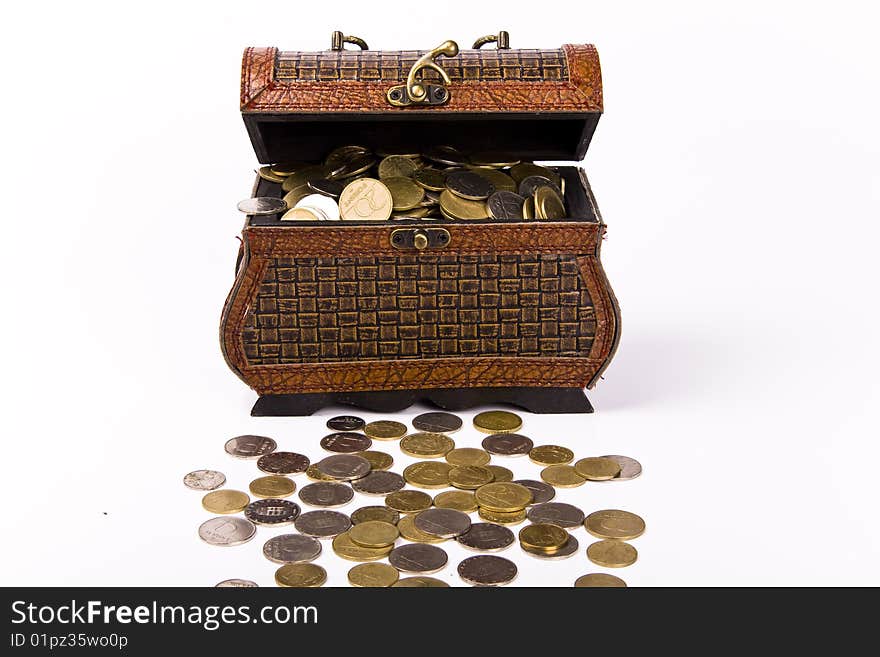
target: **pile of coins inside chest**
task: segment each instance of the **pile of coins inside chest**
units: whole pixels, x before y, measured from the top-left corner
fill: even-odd
[[[573,488],[589,482],[626,481],[641,475],[641,465],[632,458],[616,455],[576,459],[573,451],[559,445],[538,445],[518,432],[523,424],[518,415],[504,411],[488,411],[474,416],[474,428],[486,435],[480,447],[457,447],[450,435],[464,425],[458,416],[441,412],[426,413],[413,418],[414,433],[403,423],[387,420],[369,422],[352,415],[333,417],[326,424],[333,432],[321,438],[320,446],[330,454],[314,464],[302,454],[277,450],[277,443],[269,437],[249,435],[229,439],[224,449],[233,457],[255,460],[262,475],[250,482],[249,493],[225,488],[226,477],[216,470],[197,470],[184,476],[186,487],[206,492],[201,505],[214,515],[197,529],[201,539],[214,546],[240,545],[253,539],[259,526],[293,525],[296,532],[273,536],[263,545],[263,556],[279,566],[274,577],[279,586],[314,587],[326,583],[327,570],[314,562],[322,554],[322,541],[329,541],[336,556],[360,563],[347,573],[352,586],[445,587],[448,583],[430,576],[447,566],[447,553],[438,545],[450,539],[467,549],[483,553],[503,551],[518,541],[523,553],[542,560],[568,559],[580,551],[578,540],[569,532],[580,526],[599,540],[586,547],[586,558],[604,568],[627,567],[636,561],[638,551],[628,542],[644,533],[645,523],[638,515],[618,509],[599,510],[588,515],[572,504],[553,501],[557,488]],[[498,587],[514,580],[518,571],[514,561],[494,554],[480,554],[460,561],[456,572],[466,584]],[[542,468],[539,479],[515,479],[510,469],[490,463],[492,457],[526,456]],[[391,471],[393,456],[371,449],[373,441],[399,441],[400,452],[418,459],[399,474]],[[599,571],[577,578],[576,587],[626,586],[622,579]],[[360,507],[349,516],[333,509],[351,503],[356,493],[383,497],[384,503]],[[249,580],[234,579],[221,582],[218,586],[257,586]],[[299,504],[287,499],[298,489],[299,502],[314,509],[303,512]],[[302,474],[311,481],[299,488],[291,476]],[[529,521],[516,535],[508,528]]]
[[[568,216],[564,200],[565,181],[555,170],[503,154],[483,153],[465,154],[450,146],[435,147],[422,153],[378,154],[365,147],[349,145],[336,148],[328,154],[322,163],[285,163],[261,167],[257,173],[265,180],[280,184],[283,197],[261,196],[242,201],[238,206],[241,211],[254,215],[280,215],[281,220],[304,220],[309,221],[415,219],[479,220],[490,219],[499,221],[558,220]]]

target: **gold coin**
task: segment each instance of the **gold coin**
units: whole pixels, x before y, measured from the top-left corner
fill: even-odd
[[[240,491],[228,489],[214,491],[206,494],[202,499],[202,505],[209,512],[217,514],[231,514],[238,513],[244,510],[250,502],[249,496],[245,493]]]
[[[476,220],[485,219],[489,216],[486,202],[482,200],[468,200],[458,196],[453,193],[448,189],[444,189],[440,195],[440,204],[442,211],[452,219],[465,220]]]
[[[444,488],[450,485],[449,476],[449,472],[453,467],[447,463],[432,461],[421,461],[412,464],[403,470],[403,478],[412,485],[421,488],[431,489]]]
[[[385,497],[385,503],[387,507],[401,513],[410,514],[417,513],[430,507],[433,501],[430,495],[420,491],[408,490],[401,490],[390,494]]]
[[[371,548],[360,546],[352,540],[348,531],[333,537],[332,544],[333,551],[339,556],[347,560],[364,562],[377,561],[386,557],[393,550],[393,545],[380,548]]]
[[[378,174],[380,179],[396,177],[410,177],[414,174],[418,167],[412,158],[405,155],[390,155],[382,160],[378,166]]]
[[[388,470],[393,464],[393,457],[387,453],[376,451],[363,451],[354,453],[354,455],[362,457],[368,461],[373,471],[380,470]]]
[[[557,551],[566,544],[569,539],[568,532],[559,526],[547,523],[531,524],[519,531],[519,540],[524,547],[534,550],[546,553],[551,553]]]
[[[523,216],[524,220],[534,220],[536,216],[534,198],[530,196],[526,198],[523,207]]]
[[[578,474],[574,467],[570,465],[559,464],[545,467],[540,474],[541,479],[554,487],[569,488],[577,487],[583,485],[587,480]]]
[[[493,481],[494,477],[492,471],[487,468],[482,466],[465,465],[453,467],[449,473],[449,482],[456,488],[468,490],[475,490]]]
[[[426,167],[416,171],[411,178],[423,188],[431,191],[440,192],[445,189],[445,184],[446,174],[439,170],[430,167]]]
[[[522,419],[516,414],[506,411],[488,411],[477,414],[473,419],[474,426],[479,432],[490,434],[515,432],[522,427]]]
[[[406,436],[402,438],[399,445],[402,452],[410,456],[426,458],[441,458],[455,447],[454,441],[446,435],[438,433],[418,432]]]
[[[512,167],[518,165],[521,160],[510,154],[506,153],[492,152],[486,151],[482,152],[472,153],[469,159],[472,164],[479,167],[493,167],[497,168]]]
[[[446,588],[450,586],[447,583],[435,578],[427,576],[414,576],[398,580],[392,587],[409,587],[432,588]]]
[[[481,507],[478,510],[478,516],[482,519],[492,523],[505,525],[512,524],[518,524],[526,520],[526,514],[525,510],[520,510],[512,512],[499,512]]]
[[[343,190],[339,198],[340,217],[344,220],[386,220],[390,217],[392,210],[392,195],[386,186],[378,180],[370,178],[359,178],[348,184]]]
[[[392,213],[392,219],[418,219],[426,217],[431,211],[429,207],[417,207],[410,209]]]
[[[612,575],[604,573],[591,573],[580,577],[574,582],[574,587],[578,588],[597,587],[627,587],[626,583],[621,579]]]
[[[353,542],[363,547],[374,548],[380,548],[392,545],[399,535],[398,527],[393,524],[381,521],[368,521],[352,526],[348,533]]]
[[[564,202],[557,192],[551,187],[546,185],[537,188],[534,193],[535,212],[537,217],[547,220],[556,220],[566,218],[566,212]]]
[[[641,536],[645,530],[645,522],[640,516],[626,511],[612,509],[594,512],[585,518],[584,525],[587,531],[592,535],[601,539],[611,539],[630,540]]]
[[[532,492],[524,486],[510,482],[493,482],[480,487],[475,491],[475,498],[478,505],[483,509],[491,511],[506,513],[518,512],[530,504],[532,500]]]
[[[325,569],[317,564],[309,563],[295,563],[284,565],[277,569],[275,575],[275,580],[278,586],[285,587],[313,588],[322,586],[327,581],[327,573]]]
[[[415,519],[415,515],[404,515],[400,520],[397,526],[401,537],[409,541],[421,543],[442,543],[448,539],[426,533],[417,528],[414,523]]]
[[[558,445],[543,445],[532,448],[529,453],[529,460],[540,465],[547,465],[566,464],[571,462],[574,458],[574,454],[572,450]]]
[[[338,480],[325,474],[321,472],[317,468],[315,463],[309,465],[305,473],[308,478],[313,481],[338,481]]]
[[[592,544],[587,548],[587,556],[592,562],[604,567],[614,568],[625,567],[634,563],[637,559],[638,554],[636,548],[622,541],[609,539],[600,541]]]
[[[307,184],[309,180],[314,180],[322,178],[326,178],[329,173],[328,169],[321,165],[312,165],[300,169],[286,178],[282,184],[283,191],[288,192],[296,188]]]
[[[392,197],[392,206],[394,211],[406,211],[417,207],[424,197],[424,189],[414,182],[411,178],[405,177],[390,177],[381,179],[391,193]]]
[[[265,476],[256,479],[251,482],[249,486],[249,490],[255,497],[264,498],[284,498],[289,496],[296,490],[296,486],[295,482],[287,477],[281,476]]]
[[[445,460],[450,464],[457,466],[469,465],[482,466],[488,464],[491,457],[489,453],[484,450],[476,448],[457,448],[448,452],[445,456]]]
[[[360,508],[351,513],[351,520],[354,525],[373,520],[379,520],[393,524],[397,524],[400,518],[400,513],[385,506],[369,506]]]
[[[283,178],[289,177],[298,171],[312,165],[300,162],[290,162],[286,163],[280,163],[272,165],[269,167],[271,171],[275,176],[279,176]]]
[[[279,183],[283,183],[287,176],[283,176],[273,173],[270,166],[263,166],[256,171],[259,177],[270,182]]]
[[[348,579],[351,585],[357,587],[390,587],[398,581],[399,577],[399,571],[395,568],[387,564],[379,563],[364,563],[353,567],[348,572]]]
[[[495,169],[479,168],[475,168],[473,171],[490,182],[495,187],[496,191],[504,191],[517,192],[517,185],[511,177],[504,173]]]
[[[493,481],[499,483],[512,481],[514,476],[512,471],[504,467],[490,464],[490,465],[485,466],[493,475]]]
[[[382,421],[374,421],[369,423],[364,426],[363,431],[369,438],[376,440],[397,440],[405,436],[407,432],[407,425],[394,421],[380,420]]]
[[[289,209],[280,219],[286,221],[296,220],[303,221],[328,221],[329,217],[321,210],[317,208],[309,206],[300,206]]]
[[[435,507],[452,509],[468,513],[477,510],[478,506],[474,493],[462,490],[447,491],[437,494],[434,498],[433,503]]]
[[[578,474],[584,478],[591,481],[603,481],[612,479],[621,473],[620,463],[612,459],[603,457],[589,457],[581,459],[573,465]]]
[[[548,168],[529,162],[523,162],[512,167],[509,172],[511,178],[515,181],[517,185],[525,179],[531,176],[540,176],[549,179],[560,187],[562,179],[557,173]]]

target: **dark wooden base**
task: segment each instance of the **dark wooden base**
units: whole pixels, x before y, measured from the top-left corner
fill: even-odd
[[[350,406],[376,412],[394,412],[402,410],[417,402],[424,402],[449,411],[463,410],[488,404],[510,404],[534,413],[544,414],[557,413],[590,413],[594,410],[582,388],[514,387],[506,388],[484,387],[482,388],[410,390],[402,391],[367,391],[348,393],[315,393],[260,396],[251,412],[251,416],[301,416],[310,415],[324,407],[334,405]]]

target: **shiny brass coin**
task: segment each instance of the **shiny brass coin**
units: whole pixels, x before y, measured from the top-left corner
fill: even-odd
[[[265,476],[253,480],[249,485],[249,490],[255,497],[264,498],[284,498],[289,496],[296,490],[296,486],[295,482],[287,477],[281,476]]]
[[[490,464],[485,467],[493,474],[493,481],[498,483],[509,482],[513,481],[513,472],[507,468],[501,466]]]
[[[395,584],[399,579],[399,571],[390,565],[381,563],[366,563],[355,566],[348,571],[348,580],[353,587],[389,587]]]
[[[519,531],[519,540],[523,546],[531,549],[549,553],[557,551],[565,545],[569,539],[569,535],[566,530],[558,526],[551,524],[531,524]]]
[[[430,212],[430,208],[426,207],[416,207],[414,208],[392,213],[391,219],[420,219],[426,217]]]
[[[578,460],[574,465],[576,472],[585,479],[592,481],[602,481],[612,479],[620,474],[620,466],[618,462],[612,459],[600,457],[589,457]]]
[[[404,437],[407,433],[407,429],[406,425],[395,421],[375,421],[369,423],[364,426],[363,431],[369,438],[376,440],[397,440]]]
[[[493,219],[500,221],[517,221],[524,219],[523,210],[525,198],[511,191],[496,191],[487,201],[487,208],[489,216]]]
[[[498,168],[512,167],[518,165],[521,160],[508,153],[484,151],[470,154],[470,163],[476,166],[480,166]]]
[[[400,532],[400,536],[406,540],[419,543],[426,543],[430,544],[444,542],[448,539],[437,536],[421,531],[415,524],[415,514],[402,516],[397,526]]]
[[[431,507],[433,501],[430,495],[420,491],[408,490],[402,490],[389,494],[385,499],[386,506],[398,512],[407,514],[416,513]]]
[[[450,484],[456,488],[467,490],[475,490],[493,481],[494,477],[492,471],[488,468],[483,466],[469,465],[453,467],[448,474]]]
[[[275,580],[279,587],[300,587],[313,588],[322,586],[327,581],[327,573],[325,569],[317,564],[309,563],[297,563],[283,565],[275,572]]]
[[[433,577],[425,576],[413,576],[398,580],[392,587],[404,587],[427,588],[448,588],[449,584]]]
[[[523,162],[511,167],[509,173],[512,179],[518,184],[530,176],[540,176],[552,181],[559,187],[561,179],[557,173],[550,169],[530,162]]]
[[[245,493],[240,491],[228,489],[223,489],[207,493],[202,499],[202,505],[208,511],[215,514],[232,514],[242,512],[247,507],[250,502],[249,496]]]
[[[413,175],[418,168],[413,159],[404,155],[390,155],[382,160],[378,166],[379,179],[383,179],[397,177],[409,177]]]
[[[589,545],[587,549],[587,556],[592,562],[604,567],[613,568],[625,567],[633,564],[637,560],[638,554],[637,550],[629,544],[622,541],[609,539],[600,541]]]
[[[447,463],[432,461],[421,461],[412,464],[403,470],[403,476],[407,483],[419,488],[434,489],[449,487],[449,472],[453,467]]]
[[[345,532],[336,536],[332,541],[332,546],[333,550],[338,556],[351,561],[367,562],[380,560],[386,557],[393,550],[393,545],[377,548],[370,548],[359,545],[351,539],[349,532]]]
[[[283,191],[288,192],[298,187],[307,185],[308,181],[314,179],[326,178],[329,173],[328,169],[322,165],[312,165],[300,169],[286,178],[282,184]]]
[[[457,448],[448,452],[445,456],[445,460],[450,464],[456,466],[470,465],[477,466],[482,466],[488,464],[491,458],[490,454],[484,450],[476,448]]]
[[[477,510],[480,518],[488,522],[505,525],[518,524],[526,520],[526,514],[525,510],[520,510],[513,512],[499,512],[481,507]]]
[[[361,178],[355,180],[347,185],[339,197],[340,216],[344,220],[386,220],[390,217],[393,207],[393,203],[391,193],[385,185],[378,180],[370,178]]]
[[[308,206],[298,206],[287,211],[281,218],[282,221],[329,221],[330,217],[325,214],[321,209]]]
[[[518,431],[522,426],[522,419],[516,414],[506,411],[488,411],[477,414],[473,419],[474,428],[483,433],[491,434],[513,432]]]
[[[458,490],[454,491],[445,491],[436,495],[433,501],[434,506],[438,508],[444,508],[457,510],[465,513],[469,513],[477,510],[478,506],[474,493],[463,490]]]
[[[440,213],[441,217],[447,220],[454,221],[458,219],[447,212],[441,207],[440,209]]]
[[[522,510],[532,502],[532,494],[527,487],[509,482],[496,482],[487,484],[477,489],[475,493],[476,502],[483,509],[491,511],[506,513],[517,512]]]
[[[259,177],[270,182],[277,183],[283,183],[287,176],[283,176],[277,175],[272,172],[271,166],[263,166],[256,171]]]
[[[536,216],[541,219],[548,220],[556,220],[566,218],[566,211],[563,199],[554,189],[548,186],[541,186],[536,189],[534,193],[534,199]]]
[[[388,470],[393,464],[393,457],[386,453],[372,450],[368,451],[357,452],[353,454],[365,459],[369,462],[372,471],[380,470],[381,471]]]
[[[377,520],[386,522],[396,525],[400,519],[400,513],[385,506],[369,506],[362,507],[354,511],[351,515],[351,520],[354,525],[373,520]]]
[[[504,173],[494,169],[479,168],[472,171],[489,181],[495,188],[496,192],[503,191],[510,193],[515,193],[517,189],[517,185],[511,177]]]
[[[609,539],[630,540],[641,536],[645,530],[645,522],[640,516],[626,511],[612,509],[598,511],[591,514],[584,520],[584,526],[591,535],[601,539]]]
[[[399,445],[402,452],[410,456],[425,458],[441,458],[455,447],[454,441],[444,434],[424,432],[417,432],[406,436],[402,438]]]
[[[520,546],[523,551],[530,556],[546,561],[556,561],[568,559],[578,552],[580,547],[577,539],[574,535],[569,535],[568,539],[564,545],[558,549],[552,552],[547,552],[531,548],[521,544]]]
[[[445,216],[452,219],[467,220],[479,220],[488,218],[488,212],[485,201],[478,201],[468,200],[458,196],[450,191],[448,188],[440,193],[440,204],[441,210]]]
[[[272,165],[269,167],[273,175],[282,177],[283,178],[289,177],[298,171],[311,165],[301,162],[288,162],[286,163],[280,163]]]
[[[627,587],[626,583],[621,579],[612,575],[604,573],[592,573],[579,577],[574,584],[574,588],[587,588],[596,587],[605,588],[616,587],[623,588]]]
[[[587,481],[583,477],[579,475],[573,466],[562,464],[545,467],[540,474],[542,480],[558,488],[571,488],[583,485]]]
[[[424,197],[424,189],[414,182],[411,178],[405,177],[389,177],[381,179],[392,194],[392,206],[394,211],[409,211],[417,207]]]
[[[308,478],[313,481],[337,481],[335,478],[325,474],[320,471],[316,466],[316,464],[310,464],[305,473]]]
[[[349,535],[352,541],[361,546],[371,548],[380,548],[392,545],[399,536],[399,532],[397,526],[393,524],[381,521],[367,521],[353,526],[349,531]]]
[[[446,174],[436,169],[427,167],[415,171],[412,178],[418,185],[425,189],[433,191],[440,192],[445,189]]]
[[[297,204],[301,200],[314,192],[308,185],[302,185],[289,191],[284,195],[283,199],[289,208],[294,209]],[[282,218],[291,212],[289,210]],[[290,217],[293,218],[300,218],[298,217]]]
[[[529,459],[536,464],[548,466],[549,465],[565,464],[569,463],[574,459],[574,455],[573,451],[565,447],[554,445],[542,445],[533,448],[529,453]]]
[[[467,170],[462,170],[447,174],[446,181],[446,185],[447,189],[463,199],[474,201],[485,201],[490,195],[496,191],[494,186],[489,180],[473,171]]]
[[[536,219],[534,198],[531,196],[525,198],[525,201],[523,207],[523,220],[532,220]]]

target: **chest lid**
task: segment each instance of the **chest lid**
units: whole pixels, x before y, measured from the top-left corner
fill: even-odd
[[[330,50],[318,52],[281,51],[276,48],[247,48],[243,55],[240,100],[241,112],[260,163],[321,159],[331,148],[343,144],[361,144],[375,150],[408,152],[445,144],[467,152],[482,151],[504,152],[532,160],[582,160],[603,109],[601,74],[597,51],[593,45],[565,45],[557,49],[510,49],[506,33],[479,39],[472,49],[462,50],[451,40],[430,51],[371,51],[363,40],[335,32]],[[360,46],[359,50],[343,50],[343,41]],[[497,48],[480,48],[495,40]]]

